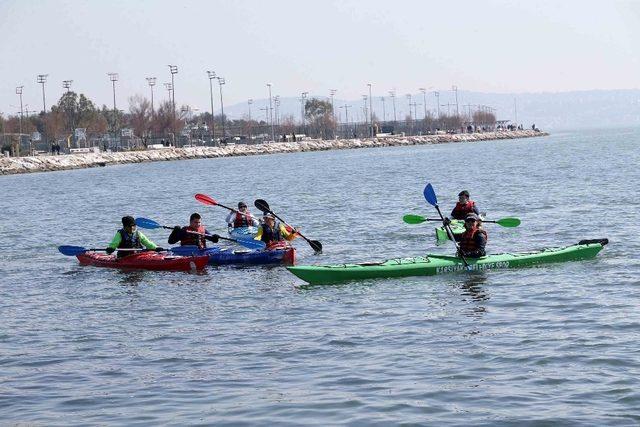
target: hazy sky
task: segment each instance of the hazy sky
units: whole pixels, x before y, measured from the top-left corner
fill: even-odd
[[[108,71],[120,73],[116,88],[118,109],[128,109],[128,97],[137,93],[149,96],[145,76],[157,76],[156,100],[168,97],[162,83],[171,81],[167,64],[177,64],[176,103],[209,109],[209,84],[205,71],[211,69],[226,78],[225,105],[269,96],[265,83],[272,82],[274,95],[297,96],[304,90],[314,95],[328,95],[330,89],[337,89],[340,99],[358,99],[372,82],[374,95],[382,95],[396,87],[399,94],[418,91],[419,87],[450,89],[453,84],[464,90],[491,92],[526,92],[638,88],[640,77],[640,1],[379,1],[276,1],[64,1],[0,0],[0,112],[13,114],[20,109],[15,87],[24,84],[24,102],[32,110],[42,110],[41,86],[35,82],[38,74],[49,74],[46,88],[47,108],[62,96],[62,80],[73,80],[72,90],[86,94],[98,104],[113,105]]]

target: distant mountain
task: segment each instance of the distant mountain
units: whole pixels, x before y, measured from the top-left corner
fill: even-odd
[[[516,108],[518,122],[529,128],[534,122],[537,127],[547,130],[598,127],[615,127],[640,125],[640,89],[628,90],[600,90],[546,93],[532,93],[504,94],[458,91],[458,108],[461,113],[476,109],[478,104],[493,107],[499,120],[514,120]],[[340,107],[348,104],[349,120],[364,121],[363,100],[347,100],[335,98],[334,105],[341,122],[345,120],[345,109]],[[296,120],[300,120],[301,104],[299,99],[280,97],[279,116],[292,115]],[[440,111],[455,113],[455,94],[450,90],[440,91]],[[256,99],[251,106],[252,119],[265,120],[269,99]],[[225,112],[227,116],[234,119],[248,116],[248,103],[225,106]],[[396,116],[399,121],[409,114],[409,101],[405,95],[397,95],[396,100]],[[419,119],[424,116],[423,93],[412,94],[412,102],[419,104],[413,107]],[[373,108],[375,114],[378,118],[383,119],[383,104],[381,98],[374,95]],[[393,120],[393,106],[391,97],[386,96],[384,103],[386,119]],[[436,98],[432,92],[427,94],[427,109],[436,112]],[[326,96],[319,96],[309,95],[309,98],[330,99]]]

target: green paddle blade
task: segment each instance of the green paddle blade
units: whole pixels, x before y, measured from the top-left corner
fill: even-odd
[[[509,218],[503,218],[496,221],[497,224],[502,226],[503,227],[517,227],[521,224],[521,220],[517,218],[507,217]]]
[[[426,221],[428,220],[424,217],[419,215],[408,214],[403,216],[403,220],[405,223],[412,224],[418,224]]]

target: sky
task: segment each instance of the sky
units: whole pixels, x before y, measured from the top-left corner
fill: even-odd
[[[128,109],[128,97],[138,94],[150,96],[145,77],[157,77],[155,102],[169,97],[162,83],[171,81],[168,64],[179,66],[175,81],[176,104],[207,110],[210,104],[209,82],[206,71],[210,69],[227,80],[223,88],[225,105],[268,97],[267,83],[272,83],[273,94],[291,98],[307,91],[313,96],[327,96],[332,88],[341,99],[359,99],[371,83],[373,96],[383,96],[394,88],[398,94],[415,93],[422,87],[432,90],[450,90],[453,84],[465,91],[505,93],[557,92],[599,89],[631,89],[640,87],[640,1],[401,1],[378,0],[268,1],[241,0],[231,1],[117,1],[0,0],[0,112],[13,115],[20,110],[16,86],[23,86],[23,101],[29,110],[42,110],[42,88],[37,82],[38,74],[48,74],[46,86],[47,109],[63,95],[62,80],[73,80],[72,90],[85,94],[97,104],[113,105],[112,87],[107,72],[119,73],[115,96],[118,109]],[[215,110],[219,109],[216,93]]]

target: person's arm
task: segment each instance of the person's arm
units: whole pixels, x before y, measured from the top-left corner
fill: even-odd
[[[181,227],[174,227],[168,239],[168,243],[170,244],[174,244],[178,242],[182,239],[183,231]]]
[[[150,250],[153,250],[157,248],[157,245],[147,238],[142,232],[138,232],[139,234],[139,239],[141,244],[145,247]]]
[[[251,225],[255,227],[259,227],[260,224],[258,220],[252,215],[251,215],[250,219]]]
[[[294,228],[290,233],[287,229],[283,224],[280,224],[279,230],[284,239],[288,241],[294,240],[297,236],[296,230]]]
[[[473,208],[473,212],[477,215],[478,215],[479,217],[480,213],[479,209],[476,203],[474,202]]]
[[[229,227],[232,227],[234,222],[235,216],[235,212],[231,211],[227,216],[225,220]]]
[[[109,243],[108,248],[116,249],[120,244],[122,240],[121,234],[118,232],[117,231],[111,242]]]

